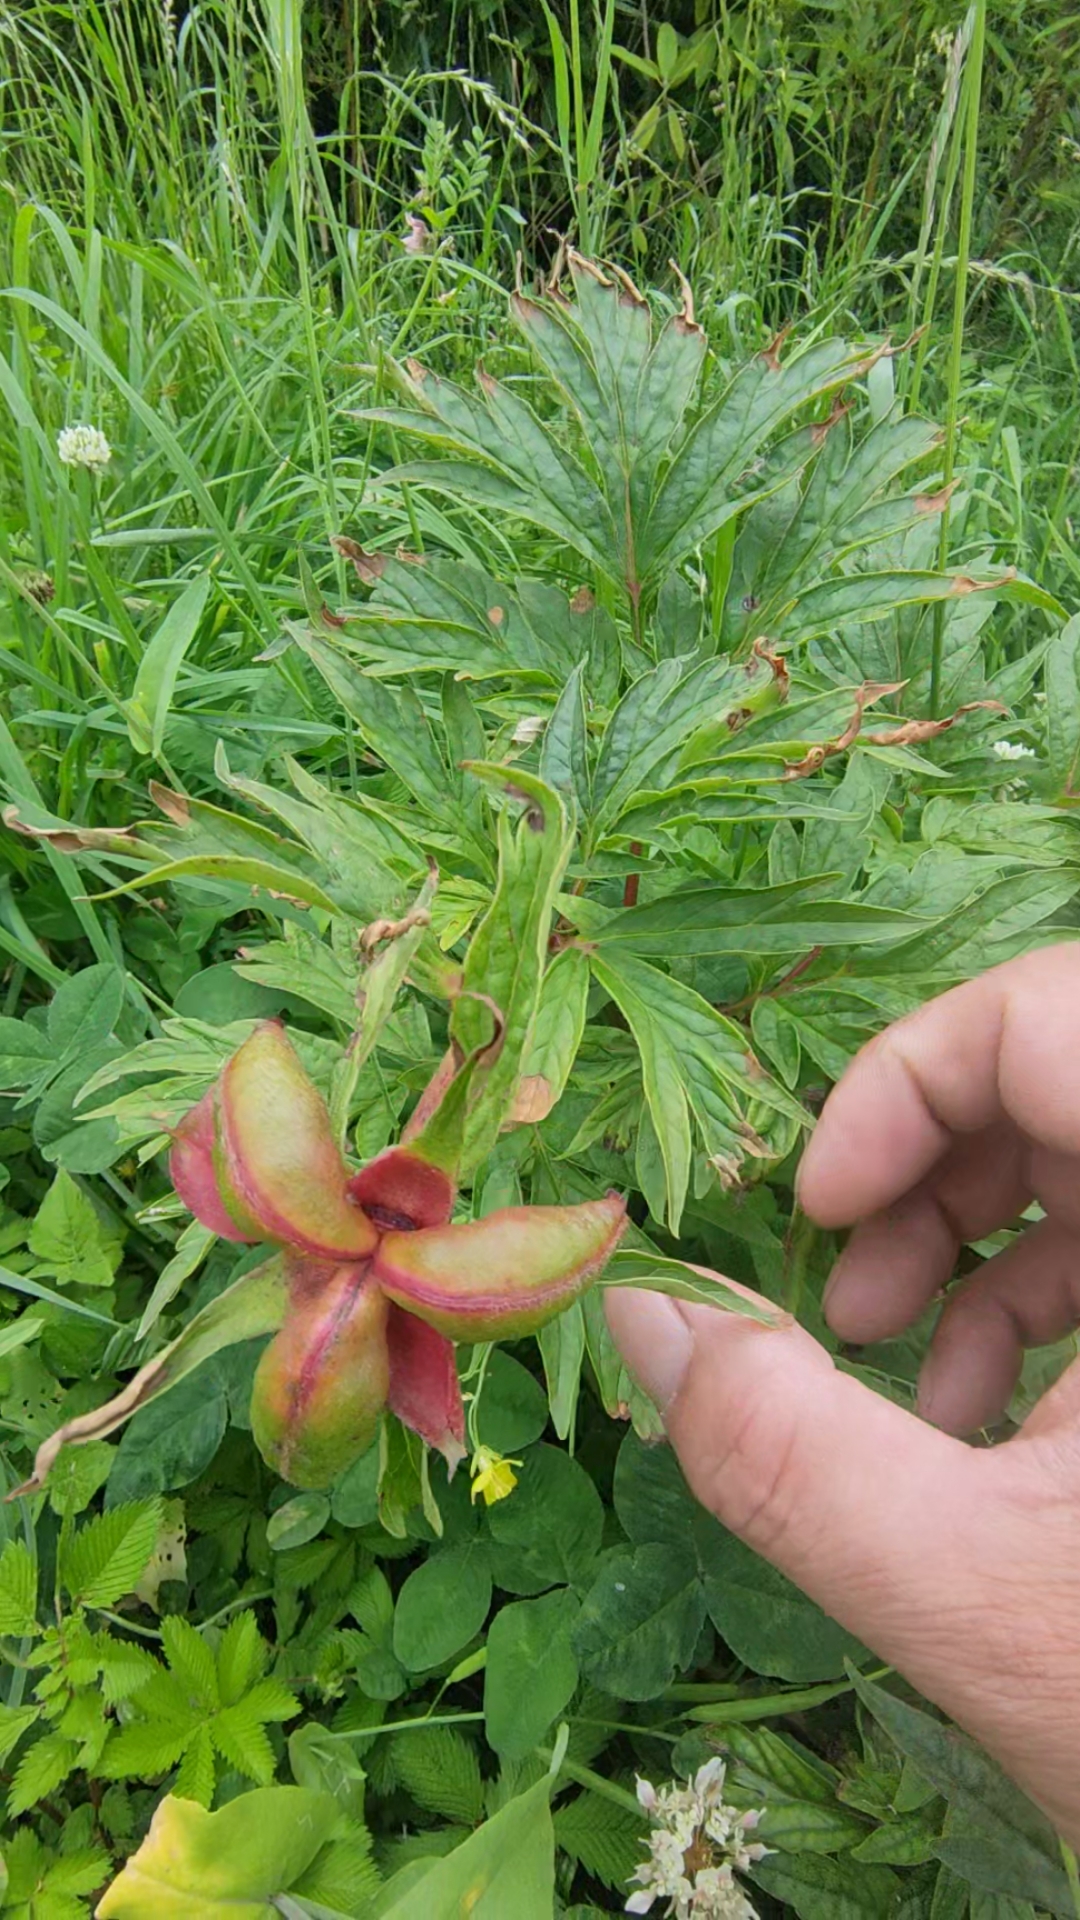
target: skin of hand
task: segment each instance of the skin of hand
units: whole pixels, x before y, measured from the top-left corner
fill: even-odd
[[[960,1246],[1012,1223],[1034,1198],[1046,1215],[949,1294],[922,1369],[916,1417],[835,1368],[826,1351],[795,1323],[776,1329],[657,1295],[612,1289],[606,1297],[609,1322],[629,1368],[658,1405],[690,1486],[704,1505],[975,1737],[1045,1811],[1067,1841],[1080,1848],[1080,1360],[1073,1362],[1008,1443],[974,1448],[962,1438],[1003,1414],[1026,1347],[1055,1341],[1080,1323],[1080,947],[1053,947],[1008,963],[936,999],[883,1032],[862,1050],[829,1097],[799,1170],[798,1201],[819,1226],[853,1229],[825,1290],[826,1319],[844,1342],[875,1342],[900,1334],[952,1278]]]

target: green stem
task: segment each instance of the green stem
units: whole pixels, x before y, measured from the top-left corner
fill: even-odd
[[[982,76],[985,42],[986,0],[975,0],[973,35],[964,76],[966,114],[965,145],[948,382],[943,471],[944,486],[948,490],[954,474],[968,276],[975,191]],[[936,718],[939,712],[945,609],[943,601],[935,606],[930,683],[930,716]],[[938,556],[939,566],[943,571],[947,563],[950,510],[947,499],[941,518]]]
[[[1080,1919],[1080,1868],[1075,1851],[1062,1839],[1060,1845],[1062,1857],[1076,1915]]]

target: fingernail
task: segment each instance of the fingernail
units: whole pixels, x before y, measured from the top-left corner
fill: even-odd
[[[628,1370],[663,1415],[675,1400],[684,1383],[692,1355],[694,1335],[674,1300],[656,1293],[614,1287],[606,1293],[605,1307],[611,1331]]]

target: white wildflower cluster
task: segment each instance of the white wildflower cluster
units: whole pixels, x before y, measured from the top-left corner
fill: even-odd
[[[75,468],[84,468],[95,473],[101,472],[111,461],[112,450],[105,436],[96,426],[78,425],[61,429],[57,441],[57,453],[62,464]]]
[[[739,1811],[724,1802],[725,1762],[717,1756],[699,1769],[690,1785],[657,1791],[649,1781],[638,1778],[637,1797],[653,1824],[649,1859],[637,1868],[633,1877],[640,1887],[625,1904],[628,1914],[648,1914],[657,1900],[665,1900],[668,1920],[757,1920],[756,1911],[735,1879],[736,1870],[745,1870],[769,1851],[759,1843],[747,1843],[747,1836],[761,1818],[760,1811]]]
[[[993,750],[997,758],[1008,761],[1017,761],[1036,757],[1033,749],[1026,746],[1021,743],[1004,739],[994,742]]]

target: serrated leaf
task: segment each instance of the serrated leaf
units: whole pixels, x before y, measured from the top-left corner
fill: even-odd
[[[36,1634],[39,1630],[35,1615],[37,1592],[37,1568],[28,1548],[22,1540],[8,1540],[0,1554],[0,1634],[20,1636]]]
[[[624,1892],[635,1867],[648,1856],[648,1823],[645,1817],[587,1790],[554,1811],[555,1843],[585,1870],[614,1892]]]
[[[229,1623],[218,1645],[216,1657],[218,1688],[222,1705],[229,1706],[238,1701],[264,1673],[270,1650],[259,1632],[254,1612],[246,1609],[235,1615]]]
[[[0,1763],[5,1761],[25,1732],[35,1723],[39,1716],[40,1709],[36,1706],[28,1706],[16,1708],[0,1703]]]
[[[115,1507],[84,1524],[62,1552],[60,1566],[62,1580],[74,1602],[91,1607],[111,1607],[125,1594],[133,1589],[153,1553],[162,1519],[162,1503],[156,1499]]]
[[[406,1731],[393,1736],[390,1744],[392,1763],[400,1784],[422,1808],[452,1822],[474,1827],[482,1819],[484,1804],[483,1785],[475,1746],[454,1728],[425,1728],[420,1724],[415,1731]]]
[[[59,1285],[110,1287],[121,1249],[115,1235],[108,1235],[93,1205],[66,1170],[60,1168],[30,1228],[28,1244],[40,1265],[34,1271],[54,1277]]]
[[[173,1784],[173,1791],[178,1797],[192,1800],[208,1809],[213,1799],[217,1768],[209,1726],[199,1726],[193,1733],[182,1756]]]
[[[220,1705],[220,1696],[216,1662],[207,1641],[188,1621],[177,1615],[169,1615],[161,1623],[162,1641],[170,1669],[180,1683],[194,1711],[212,1712]]]
[[[262,1719],[249,1709],[245,1700],[215,1714],[209,1725],[210,1737],[215,1747],[229,1765],[261,1785],[268,1785],[273,1777],[275,1766],[274,1756]]]
[[[57,1732],[48,1732],[36,1741],[24,1755],[17,1768],[7,1795],[7,1811],[9,1818],[17,1817],[54,1793],[74,1769],[78,1760],[78,1744]]]

